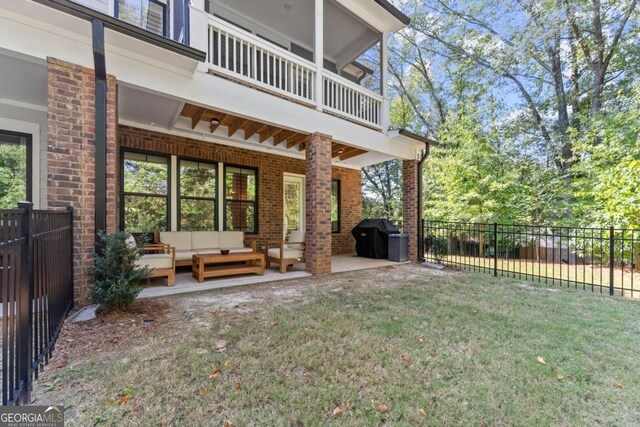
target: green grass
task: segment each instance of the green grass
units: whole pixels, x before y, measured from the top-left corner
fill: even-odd
[[[172,301],[175,310],[186,313],[139,340],[109,354],[83,356],[61,370],[47,374],[60,379],[57,391],[36,390],[39,401],[69,405],[70,425],[224,425],[227,420],[238,426],[253,425],[313,426],[320,425],[498,425],[640,425],[640,374],[637,367],[640,350],[640,305],[636,302],[579,291],[552,290],[511,280],[464,273],[439,275],[412,265],[390,271],[363,271],[334,276],[318,286],[311,280],[298,282],[295,289],[309,294],[311,300],[280,305],[247,303],[243,310],[214,308],[185,296]],[[219,339],[227,340],[226,353],[213,351]],[[126,403],[118,404],[122,396],[130,396]],[[333,417],[336,406],[345,411]]]

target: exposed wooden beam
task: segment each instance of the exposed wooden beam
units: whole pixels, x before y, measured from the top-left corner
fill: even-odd
[[[299,134],[296,136],[290,137],[287,141],[287,148],[289,149],[305,141],[308,141],[309,137],[309,135]]]
[[[247,119],[239,118],[235,120],[235,122],[228,127],[228,136],[231,137],[248,121]]]
[[[245,141],[252,137],[254,134],[258,133],[258,134],[263,131],[269,126],[261,123],[255,122],[254,122],[253,126],[249,127],[245,130],[244,137]]]
[[[210,124],[210,132],[213,133],[217,130],[218,127],[220,127],[228,116],[227,114],[221,114],[216,117],[219,121],[217,125]]]
[[[264,142],[268,139],[283,131],[283,129],[278,127],[270,126],[270,127],[261,133],[260,134],[260,143]]]
[[[349,153],[345,153],[339,156],[340,160],[344,160],[361,155],[367,153],[367,151],[360,149],[358,149]]]
[[[273,145],[276,146],[278,145],[292,136],[293,136],[297,133],[296,132],[287,130],[284,131],[279,133],[278,135],[274,136],[274,141]]]
[[[197,108],[191,118],[191,123],[192,129],[196,129],[195,128],[202,119],[208,110],[205,108]]]

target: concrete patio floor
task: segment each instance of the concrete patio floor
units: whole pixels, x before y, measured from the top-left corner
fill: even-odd
[[[253,274],[228,277],[207,279],[203,283],[199,283],[192,275],[190,267],[182,267],[176,270],[176,283],[174,287],[166,287],[166,278],[152,278],[137,298],[145,298],[158,297],[185,293],[262,283],[294,279],[311,276],[305,270],[304,264],[298,264],[290,267],[288,272],[284,274],[279,273],[276,265],[272,264],[271,268],[266,270],[264,277]],[[338,273],[350,271],[382,267],[401,264],[401,263],[385,260],[358,257],[353,255],[332,256],[332,273]]]

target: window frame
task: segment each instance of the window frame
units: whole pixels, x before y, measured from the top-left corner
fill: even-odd
[[[332,196],[333,194],[333,183],[335,182],[337,185],[337,194],[336,198],[337,206],[337,230],[333,230],[333,221],[331,221],[332,225],[332,234],[339,234],[341,231],[341,179],[332,179]]]
[[[166,38],[169,38],[168,34],[169,32],[169,21],[168,4],[161,2],[157,0],[146,0],[150,3],[153,3],[162,7],[163,12],[162,13],[163,21],[162,30],[162,34],[158,34],[160,35]],[[122,21],[120,17],[120,8],[119,4],[120,0],[114,0],[114,17]],[[148,30],[147,28],[130,23],[130,24],[149,32],[153,34],[157,34],[152,31]],[[127,22],[126,20],[122,22]]]
[[[25,200],[35,204],[33,197],[33,135],[29,133],[19,132],[9,130],[5,129],[0,129],[0,134],[17,137],[25,139],[26,157],[26,189]]]
[[[183,197],[181,194],[181,161],[193,162],[198,163],[203,163],[215,166],[216,178],[214,193],[217,196],[212,199],[207,197],[200,197],[186,196],[185,199],[199,201],[209,201],[213,200],[214,204],[214,227],[217,229],[212,231],[220,231],[220,221],[218,209],[219,205],[219,163],[215,161],[206,160],[190,157],[177,157],[176,177],[177,185],[176,197],[177,211],[176,226],[178,231],[182,230],[181,222],[182,214],[181,206]],[[209,232],[213,230],[205,230]]]
[[[222,189],[223,193],[223,216],[222,220],[223,222],[220,228],[221,231],[234,231],[226,229],[227,219],[227,203],[230,202],[254,203],[254,230],[251,232],[244,231],[245,235],[259,235],[259,169],[256,167],[234,164],[228,163],[224,163],[224,172],[223,170],[224,177]],[[251,170],[255,171],[255,200],[227,199],[226,177],[228,168],[235,168]]]
[[[124,189],[125,177],[124,168],[125,154],[130,153],[149,156],[158,157],[166,159],[167,171],[167,193],[164,197],[166,198],[166,218],[165,231],[171,231],[171,197],[172,187],[171,160],[170,156],[163,153],[127,148],[121,148],[120,153],[119,177],[120,185],[119,191],[120,207],[119,229],[125,232],[125,196],[156,197],[160,198],[164,196],[147,193],[127,193]],[[146,232],[131,232],[131,234],[137,236],[150,233]],[[156,231],[163,231],[161,230],[153,230]]]

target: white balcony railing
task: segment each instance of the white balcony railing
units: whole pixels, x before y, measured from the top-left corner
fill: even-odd
[[[316,73],[314,64],[292,54],[286,50],[262,40],[250,33],[230,25],[216,17],[210,16],[208,31],[208,51],[207,61],[215,71],[240,80],[252,85],[277,93],[301,102],[315,105],[317,101],[314,93]]]
[[[380,129],[381,127],[381,116],[383,100],[381,96],[331,72],[324,71],[322,76],[323,80],[323,98],[324,110],[329,111],[349,119]]]
[[[247,84],[311,106],[317,106],[321,101],[323,110],[370,127],[382,129],[382,113],[383,97],[331,72],[322,71],[322,87],[323,93],[321,99],[315,94],[316,65],[295,55],[244,30],[231,25],[216,17],[208,15],[208,36],[207,61],[213,72],[238,80]]]

